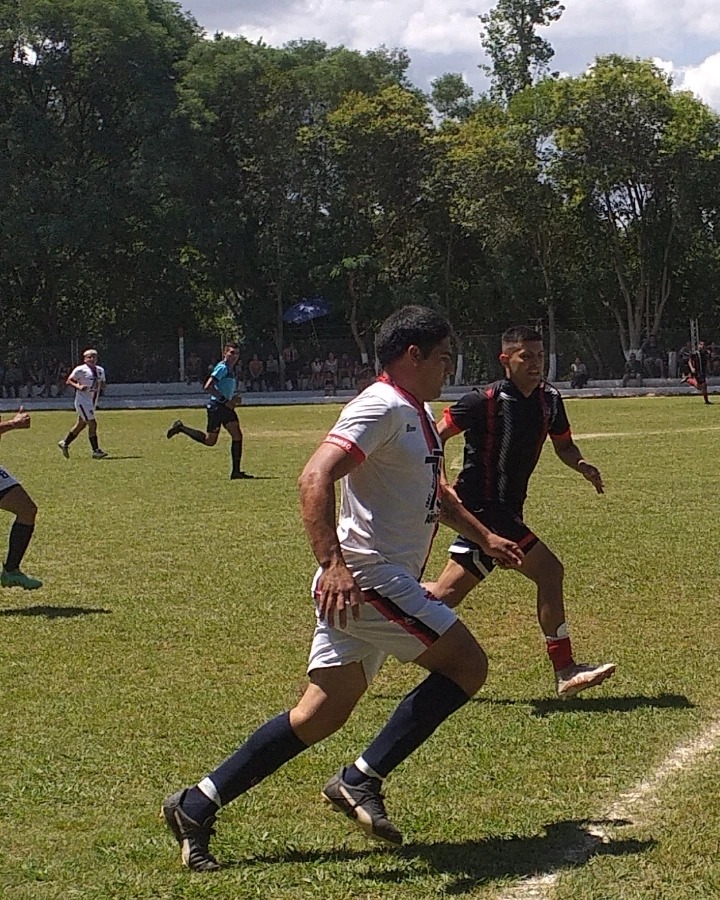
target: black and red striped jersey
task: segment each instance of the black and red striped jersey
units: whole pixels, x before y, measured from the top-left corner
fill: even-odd
[[[708,375],[710,366],[711,352],[706,348],[699,348],[690,355],[689,362],[689,366],[693,374],[700,375],[704,378]]]
[[[559,438],[570,435],[570,426],[560,393],[549,383],[543,382],[526,398],[510,379],[504,379],[484,387],[476,389],[466,394],[444,413],[445,424],[453,433],[465,432],[464,462],[455,487],[460,498],[469,509],[478,509],[489,502],[501,502],[520,512],[526,497],[529,479],[537,464],[546,437]]]

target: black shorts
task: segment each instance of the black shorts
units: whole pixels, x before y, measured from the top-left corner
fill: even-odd
[[[207,405],[207,433],[217,432],[222,426],[232,422],[240,424],[235,410],[230,408],[224,404],[217,404],[213,403]]]
[[[515,541],[525,554],[539,542],[539,538],[529,529],[522,519],[522,512],[517,512],[504,504],[489,504],[482,508],[472,511],[473,515],[492,531],[502,537]],[[477,544],[459,534],[449,549],[450,557],[467,571],[481,580],[487,576],[497,564],[495,559],[485,554]]]

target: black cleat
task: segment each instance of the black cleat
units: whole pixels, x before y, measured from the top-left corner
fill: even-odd
[[[180,805],[186,790],[182,790],[165,798],[162,804],[160,814],[171,831],[181,848],[182,861],[185,866],[194,871],[203,872],[220,870],[220,865],[209,849],[210,838],[215,834],[214,827],[216,816],[212,815],[202,824],[198,824],[185,813]]]
[[[167,430],[167,435],[168,440],[181,432],[183,426],[183,422],[178,419],[173,422],[172,426]]]
[[[254,476],[243,471],[238,471],[240,472],[235,472],[231,473],[230,480],[239,480],[254,479]]]
[[[347,783],[342,779],[343,769],[330,779],[321,792],[321,796],[337,810],[342,812],[349,818],[354,820],[361,829],[371,836],[394,846],[402,846],[403,838],[397,827],[388,819],[384,803],[384,796],[373,788],[370,783],[360,786],[354,786]]]

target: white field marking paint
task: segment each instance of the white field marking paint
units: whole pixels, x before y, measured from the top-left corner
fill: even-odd
[[[720,430],[720,425],[710,426],[692,427],[668,430],[656,430],[625,432],[604,432],[581,434],[573,435],[573,438],[579,440],[608,438],[627,437],[634,437],[643,438],[647,436],[666,436],[670,434],[679,434],[716,431]]]
[[[685,744],[677,746],[653,772],[629,790],[621,794],[602,819],[606,821],[625,822],[636,826],[642,823],[642,813],[657,800],[662,785],[673,775],[681,775],[690,770],[720,746],[720,717],[712,720],[696,738]],[[611,832],[622,826],[606,826],[589,824],[576,843],[566,848],[560,864],[582,864],[591,858],[599,844],[608,844],[612,842]],[[561,875],[560,869],[524,880],[513,888],[498,896],[496,900],[550,900],[551,892]]]
[[[720,431],[720,425],[717,425],[665,430],[622,432],[604,432],[577,434],[573,434],[573,440],[579,441],[609,438],[617,438],[632,437],[643,438],[649,436],[666,436],[672,434],[681,434]],[[462,448],[451,456],[446,455],[446,465],[448,471],[458,471],[462,468],[463,454]],[[445,448],[446,454],[448,445],[446,443]]]

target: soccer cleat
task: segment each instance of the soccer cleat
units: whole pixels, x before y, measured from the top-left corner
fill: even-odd
[[[69,460],[69,448],[65,440],[58,441],[58,446],[61,450],[65,458]]]
[[[103,459],[108,457],[108,453],[101,449],[97,449],[92,452],[92,459]]]
[[[8,571],[3,568],[0,578],[0,586],[5,587],[20,587],[26,590],[33,590],[43,587],[43,582],[39,579],[27,575],[18,569]]]
[[[179,419],[174,421],[170,428],[167,431],[166,437],[169,439],[180,433],[183,426],[183,422]]]
[[[587,689],[598,685],[613,675],[617,665],[608,663],[595,666],[584,664],[574,664],[561,671],[556,673],[556,686],[557,694],[560,699],[568,699]]]
[[[403,845],[403,837],[397,828],[388,818],[384,803],[384,795],[373,789],[370,784],[359,786],[350,785],[342,779],[342,770],[329,780],[320,795],[337,810],[342,812],[349,818],[354,820],[363,831],[373,837],[395,846]]]
[[[209,850],[209,840],[215,833],[213,826],[216,820],[216,816],[212,815],[204,823],[199,824],[189,817],[181,808],[181,802],[186,790],[182,790],[165,798],[162,804],[160,814],[180,846],[183,864],[191,870],[201,872],[220,870],[220,865],[217,860]]]
[[[229,480],[241,480],[254,479],[254,476],[243,471],[237,472],[232,472]]]

